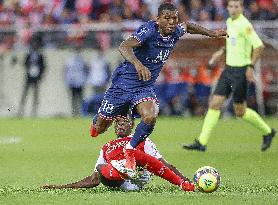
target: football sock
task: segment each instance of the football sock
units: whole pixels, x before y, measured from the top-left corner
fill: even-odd
[[[243,115],[242,119],[246,121],[258,129],[262,131],[264,135],[271,133],[271,129],[264,121],[259,115],[258,113],[253,110],[249,108],[246,108],[245,114]]]
[[[212,131],[216,125],[219,119],[220,115],[220,110],[210,109],[208,109],[208,111],[205,117],[201,133],[199,137],[199,141],[202,145],[206,145],[207,144]]]
[[[130,142],[130,145],[134,148],[136,148],[138,144],[139,144],[145,140],[152,132],[154,128],[154,124],[147,124],[143,121],[141,121],[137,126],[134,134]]]
[[[137,150],[135,152],[136,163],[141,166],[147,168],[147,170],[156,175],[166,180],[175,185],[176,185],[180,186],[181,184],[184,180],[167,167],[160,161],[154,157],[147,154],[141,151]]]

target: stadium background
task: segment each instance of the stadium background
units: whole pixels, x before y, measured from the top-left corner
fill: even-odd
[[[0,90],[0,116],[15,117],[17,114],[24,83],[25,73],[23,66],[24,57],[29,48],[30,42],[36,38],[41,38],[41,49],[46,57],[46,70],[41,83],[40,96],[40,102],[38,110],[38,117],[71,117],[70,95],[65,84],[64,72],[65,60],[72,55],[74,47],[81,46],[82,54],[88,65],[97,58],[99,50],[107,58],[111,72],[122,59],[117,49],[120,42],[128,36],[135,29],[145,21],[155,18],[157,6],[163,1],[133,0],[55,0],[49,1],[24,0],[20,1],[0,1],[0,55],[1,71]],[[208,70],[208,61],[212,53],[224,44],[223,40],[210,39],[200,36],[186,35],[179,43],[167,63],[158,81],[157,91],[161,106],[161,114],[167,115],[200,116],[206,112],[208,98],[211,90],[224,65],[224,59],[218,64],[213,66],[217,68],[213,71]],[[278,71],[277,67],[278,47],[277,1],[267,0],[245,1],[245,13],[253,22],[256,30],[267,46],[262,59],[257,65],[257,79],[262,79],[256,85],[256,90],[253,86],[249,91],[248,104],[262,114],[277,115],[278,111]],[[208,1],[203,0],[181,1],[171,1],[176,4],[179,10],[180,20],[197,22],[208,28],[215,29],[225,28],[224,21],[227,17],[225,1],[220,0]],[[86,116],[96,112],[96,108],[87,109],[88,105],[95,93],[90,84],[86,82],[82,116]],[[30,117],[31,103],[30,97],[32,93],[29,92],[27,100],[27,108],[24,116]],[[232,109],[229,105],[227,115],[232,115]],[[111,83],[107,82],[106,88]]]

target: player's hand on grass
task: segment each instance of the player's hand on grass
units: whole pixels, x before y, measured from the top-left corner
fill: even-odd
[[[135,67],[138,74],[139,80],[147,81],[151,79],[151,73],[148,68],[143,65],[142,63],[137,63],[139,64],[135,64]]]
[[[252,67],[247,67],[246,74],[245,73],[247,81],[251,83],[255,83],[254,70]]]
[[[227,32],[224,30],[223,29],[215,31],[211,37],[218,38],[228,38],[229,37]]]

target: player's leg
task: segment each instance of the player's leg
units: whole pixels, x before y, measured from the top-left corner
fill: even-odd
[[[179,186],[186,191],[194,191],[194,184],[193,184],[190,182],[184,180],[180,177],[177,175],[160,161],[154,157],[143,152],[138,150],[135,151],[135,156],[136,162],[139,166],[146,167],[147,170],[156,175],[166,180],[175,185]]]
[[[24,115],[24,108],[26,103],[26,99],[28,94],[28,90],[30,89],[30,82],[27,80],[26,80],[22,93],[21,99],[19,105],[17,116],[20,117]]]
[[[244,95],[240,92],[244,92],[242,90],[238,90],[240,91],[234,93],[234,110],[237,117],[241,117],[242,119],[258,129],[263,133],[263,143],[260,150],[264,151],[268,148],[270,147],[272,140],[276,133],[276,131],[267,125],[257,112],[247,107],[245,101],[245,95]]]
[[[194,143],[190,144],[185,144],[184,143],[183,148],[189,150],[206,151],[206,146],[211,135],[212,130],[213,130],[217,123],[220,117],[221,109],[225,101],[232,91],[230,85],[231,84],[230,77],[230,71],[229,69],[225,69],[222,73],[218,82],[215,90],[209,102],[209,106],[208,111],[205,117],[201,132],[198,139],[196,139]]]
[[[211,135],[212,130],[214,129],[219,119],[221,111],[220,110],[222,106],[226,99],[226,97],[225,96],[217,95],[213,95],[209,103],[209,108],[205,117],[201,132],[198,139],[197,138],[193,144],[187,144],[183,145],[183,148],[186,149],[191,150],[206,151],[206,146]]]
[[[35,82],[34,82],[32,86],[33,88],[33,100],[32,115],[33,117],[37,117],[37,112],[39,104],[39,82],[37,81]]]
[[[127,103],[129,97],[129,93],[123,92],[111,87],[106,92],[103,100],[98,112],[93,118],[90,130],[90,134],[92,137],[96,137],[100,134],[104,133],[110,126],[117,115],[125,115],[128,113],[129,107]]]
[[[96,114],[93,119],[93,121],[90,128],[90,133],[91,137],[96,137],[100,134],[104,133],[111,125],[113,121],[112,119],[108,119],[103,117],[98,114]]]
[[[202,145],[206,145],[207,144],[212,131],[216,125],[219,119],[220,115],[220,111],[222,106],[226,99],[226,97],[225,96],[217,95],[213,95],[211,100],[209,103],[209,108],[207,114],[206,114],[204,122],[201,133],[198,139],[199,141]]]
[[[114,187],[119,187],[123,184],[124,180],[122,175],[109,163],[110,164],[100,164],[96,167],[99,174],[98,176],[101,183],[105,185],[105,186]]]
[[[74,189],[83,188],[92,188],[97,186],[101,183],[100,182],[98,175],[99,176],[98,172],[95,172],[91,175],[86,177],[79,181],[67,184],[53,185],[55,184],[51,185],[47,184],[40,187],[42,188],[47,189],[63,189],[70,188]]]
[[[130,142],[130,145],[134,148],[139,144],[145,140],[152,132],[154,128],[159,111],[159,108],[156,102],[152,101],[146,101],[137,105],[136,108],[137,111],[141,117],[141,121],[137,126],[134,134]]]
[[[151,101],[146,101],[141,103],[136,106],[137,111],[141,117],[141,121],[137,126],[135,130],[135,132],[130,142],[126,145],[125,149],[126,165],[127,168],[134,170],[136,165],[134,155],[134,150],[137,146],[139,144],[147,138],[152,132],[154,128],[156,120],[159,110],[158,106],[154,101],[150,100]]]

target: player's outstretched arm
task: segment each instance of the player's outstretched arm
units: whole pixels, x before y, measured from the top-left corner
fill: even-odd
[[[163,158],[158,159],[166,166],[171,170],[177,175],[183,179],[183,180],[188,181],[192,183],[192,181],[181,173],[176,167],[169,163]]]
[[[73,183],[61,185],[49,185],[47,184],[42,186],[41,188],[46,189],[63,189],[70,188],[74,189],[83,188],[92,188],[97,186],[101,183],[100,182],[98,175],[98,172],[94,172],[92,175],[88,176],[81,180]]]
[[[142,80],[147,81],[151,79],[151,73],[148,68],[144,66],[134,54],[133,52],[133,48],[136,47],[140,46],[140,44],[135,38],[131,37],[121,43],[119,47],[119,51],[124,58],[135,66],[135,68],[138,74],[139,80]]]
[[[187,28],[187,32],[191,34],[199,34],[215,38],[224,38],[228,37],[228,35],[226,31],[224,30],[213,31],[196,24],[187,22],[186,24]]]

